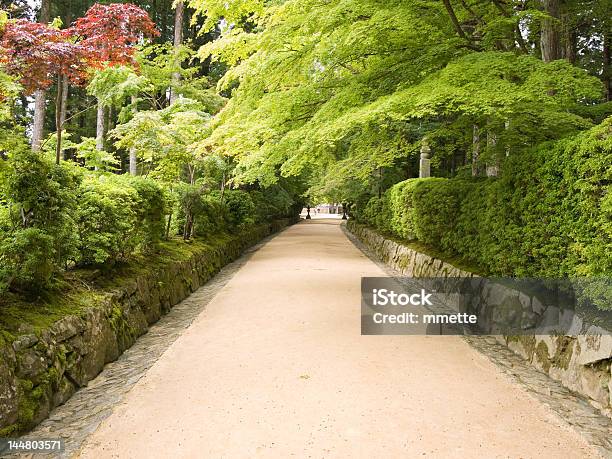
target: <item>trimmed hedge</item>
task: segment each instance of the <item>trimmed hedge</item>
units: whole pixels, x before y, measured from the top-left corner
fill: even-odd
[[[461,258],[484,274],[505,276],[538,277],[609,276],[612,271],[612,120],[608,120],[574,139],[544,145],[519,156],[509,156],[504,163],[501,177],[486,179],[411,179],[397,184],[388,190],[381,199],[373,197],[355,218],[386,233],[408,240],[417,240],[453,257]]]

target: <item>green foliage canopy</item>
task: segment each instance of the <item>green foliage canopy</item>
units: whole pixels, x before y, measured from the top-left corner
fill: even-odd
[[[267,4],[263,10],[252,5],[254,27],[228,27],[219,39],[200,48],[199,57],[220,60],[231,66],[218,85],[220,91],[232,91],[232,98],[214,122],[208,145],[237,159],[237,182],[272,184],[281,176],[305,174],[313,176],[313,193],[335,193],[318,184],[357,181],[368,188],[377,169],[415,155],[420,140],[427,135],[439,157],[470,149],[472,125],[477,125],[496,139],[485,147],[485,157],[518,150],[592,126],[591,120],[580,115],[577,108],[601,100],[601,82],[563,60],[546,64],[530,53],[516,33],[519,23],[524,30],[535,30],[543,14],[535,9],[501,10],[494,2],[479,6],[476,13],[465,3],[467,9],[457,13],[461,21],[477,15],[480,22],[467,36],[459,36],[442,2],[420,1],[341,0],[337,2],[289,1]]]

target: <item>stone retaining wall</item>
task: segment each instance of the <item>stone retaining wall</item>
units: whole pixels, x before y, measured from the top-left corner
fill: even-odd
[[[531,335],[521,336],[497,336],[496,339],[537,368],[570,389],[588,398],[590,402],[608,416],[612,416],[612,337],[609,333],[602,335],[548,336]],[[388,239],[371,229],[350,219],[347,223],[347,229],[353,234],[381,260],[402,275],[413,277],[472,277],[476,274],[458,268],[446,262],[415,250],[397,241]]]
[[[242,252],[267,236],[299,220],[283,219],[269,224],[255,226],[231,238],[229,242],[195,250],[185,260],[169,262],[160,269],[148,270],[137,277],[123,280],[121,287],[101,293],[99,304],[77,315],[66,316],[40,332],[21,335],[10,341],[0,339],[0,436],[10,436],[28,429],[45,419],[53,408],[65,402],[78,389],[97,376],[105,364],[115,360],[142,335],[147,332],[149,326],[210,279],[225,265],[240,256]]]

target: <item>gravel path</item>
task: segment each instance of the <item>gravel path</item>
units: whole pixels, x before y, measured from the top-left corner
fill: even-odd
[[[350,243],[335,220],[317,219],[290,227],[258,250],[215,296],[195,320],[136,383],[85,442],[80,452],[83,458],[126,457],[161,458],[182,457],[385,457],[598,457],[598,453],[562,420],[501,372],[497,366],[459,337],[360,336],[360,276],[384,276],[384,272]]]

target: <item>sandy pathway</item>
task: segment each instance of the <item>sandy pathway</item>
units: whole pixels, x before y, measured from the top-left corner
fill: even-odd
[[[360,276],[386,275],[348,241],[335,220],[312,220],[289,228],[259,250],[212,301],[189,329],[171,346],[82,447],[81,458],[123,457],[165,458],[330,457],[396,458],[401,457],[497,457],[580,458],[594,454],[576,433],[562,427],[562,423],[517,386],[512,384],[483,356],[456,337],[384,336],[360,336]]]

